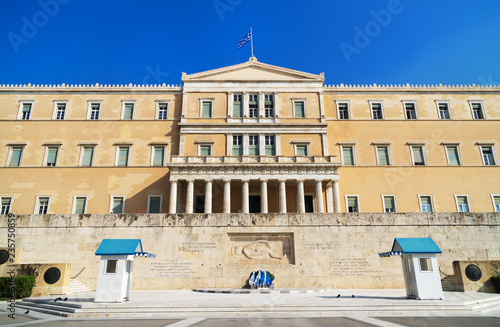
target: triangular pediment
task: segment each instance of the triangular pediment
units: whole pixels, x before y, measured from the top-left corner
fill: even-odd
[[[313,82],[323,82],[324,80],[323,74],[317,75],[280,67],[258,62],[255,58],[251,58],[248,62],[232,66],[225,67],[213,70],[192,74],[183,74],[182,82],[195,81],[248,81],[252,82],[263,81],[270,81]]]

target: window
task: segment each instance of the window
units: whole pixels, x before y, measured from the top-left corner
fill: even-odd
[[[259,116],[258,99],[259,94],[250,94],[249,97],[249,117],[253,117],[254,118]]]
[[[429,272],[433,271],[432,263],[431,258],[419,258],[419,260],[421,272],[429,271]]]
[[[349,103],[347,102],[337,102],[338,118],[338,119],[345,120],[350,119],[349,110]]]
[[[473,119],[480,120],[485,119],[484,108],[483,110],[483,105],[482,101],[469,101],[469,105],[470,105],[472,111],[472,115]]]
[[[58,153],[59,147],[57,146],[48,146],[46,150],[46,153],[45,166],[52,166],[50,167],[56,166],[57,159],[58,157]]]
[[[210,145],[199,145],[199,156],[211,156],[212,154],[212,146]]]
[[[453,166],[458,165],[456,166],[461,165],[460,157],[458,147],[457,145],[449,145],[445,146],[448,162],[448,164]]]
[[[112,196],[111,199],[111,204],[110,213],[115,214],[120,214],[124,213],[125,196]]]
[[[382,103],[378,102],[370,102],[371,109],[372,115],[372,119],[376,120],[379,119],[383,119]]]
[[[37,197],[36,203],[35,214],[47,214],[48,212],[50,197]]]
[[[355,165],[354,156],[354,146],[347,145],[345,146],[341,146],[341,148],[342,162],[344,166],[351,166]]]
[[[308,145],[304,144],[297,144],[295,147],[295,155],[298,156],[308,156]]]
[[[232,138],[232,156],[239,156],[243,155],[243,143],[242,139],[243,139],[242,135],[233,135]]]
[[[2,215],[6,215],[10,213],[11,204],[12,202],[12,198],[10,197],[1,197],[1,209],[0,214]]]
[[[259,154],[259,135],[249,135],[249,156],[258,156]]]
[[[389,148],[388,146],[376,146],[377,156],[377,161],[378,165],[390,165]]]
[[[18,119],[23,120],[29,120],[31,116],[32,107],[34,103],[34,101],[20,101],[20,106],[18,114]]]
[[[61,102],[57,101],[56,103],[55,101],[54,116],[53,118],[57,120],[64,120],[66,111],[67,102]]]
[[[201,101],[202,108],[201,113],[201,117],[204,118],[208,118],[212,117],[212,106],[213,102],[211,101]]]
[[[117,266],[118,260],[106,260],[106,273],[109,274],[115,274],[117,271]]]
[[[496,212],[500,212],[500,195],[491,195],[494,208],[495,213]],[[3,209],[3,204],[2,207]]]
[[[275,146],[275,136],[273,135],[265,135],[265,155],[268,156],[274,156],[276,155]]]
[[[449,107],[449,102],[437,102],[439,114],[439,119],[446,120],[452,119],[451,118]]]
[[[100,115],[101,101],[89,101],[88,106],[88,114],[87,119],[92,120],[98,120]]]
[[[157,119],[160,120],[166,120],[168,116],[168,107],[169,103],[167,102],[157,102]]]
[[[417,119],[416,102],[404,102],[405,114],[406,119],[410,120],[414,120]]]
[[[265,94],[265,104],[264,102],[265,108],[265,117],[269,118],[270,117],[274,117],[274,103],[273,98],[275,97],[271,94]]]
[[[393,195],[386,195],[382,196],[384,212],[388,213],[392,213],[397,212],[395,196]]]
[[[305,101],[295,101],[293,102],[294,106],[294,117],[297,118],[304,118],[305,116]]]
[[[346,204],[347,212],[360,212],[359,203],[359,197],[356,195],[352,196],[348,195],[346,197]]]
[[[494,152],[493,146],[480,146],[483,162],[483,163],[485,166],[489,166],[496,165],[496,160]]]
[[[134,109],[135,102],[128,102],[122,101],[122,119],[125,120],[131,120],[133,119]]]
[[[147,212],[150,213],[161,213],[161,209],[162,197],[161,195],[157,196],[150,195],[149,197],[148,195],[148,205]]]
[[[455,198],[458,212],[470,212],[470,205],[468,195],[455,195]]]
[[[23,151],[23,146],[13,146],[10,148],[10,152],[8,162],[8,166],[11,167],[19,167],[21,162],[21,159]]]
[[[165,164],[165,146],[154,146],[152,149],[152,166],[164,166]]]
[[[85,196],[76,196],[74,197],[73,212],[75,214],[85,214],[86,212],[87,201],[87,197]]]
[[[120,146],[117,148],[116,165],[117,166],[128,166],[129,164],[129,159],[130,147],[128,146]]]
[[[432,197],[429,195],[421,195],[423,196],[419,196],[419,199],[421,212],[433,212]]]
[[[413,165],[423,165],[427,164],[425,162],[424,147],[422,146],[410,146],[412,155]]]
[[[81,161],[80,166],[89,167],[93,166],[94,150],[95,147],[93,146],[83,146],[81,151]]]
[[[242,117],[243,113],[242,106],[242,95],[240,94],[234,94],[233,97],[233,117]]]

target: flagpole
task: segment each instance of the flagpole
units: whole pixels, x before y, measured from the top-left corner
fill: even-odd
[[[251,40],[251,56],[254,57],[253,48],[253,36],[252,27],[250,28]]]

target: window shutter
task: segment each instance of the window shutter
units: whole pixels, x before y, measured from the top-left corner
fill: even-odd
[[[466,197],[462,196],[458,196],[460,197],[457,197],[457,201],[459,205],[465,205],[467,204]]]
[[[129,152],[129,148],[127,147],[123,147],[119,148],[118,166],[127,166],[128,156]]]
[[[242,111],[241,102],[237,101],[239,102],[233,102],[233,116],[236,117],[241,117],[242,115]]]
[[[160,213],[160,211],[161,197],[150,197],[149,209],[149,213]]]
[[[134,104],[130,103],[126,103],[125,105],[124,103],[124,112],[123,119],[130,120],[133,118],[133,110]]]
[[[16,148],[12,148],[11,161],[10,159],[9,166],[12,167],[16,167],[20,165],[20,161],[22,152],[22,148],[18,147],[14,147]]]
[[[304,108],[304,102],[302,101],[296,101],[298,102],[294,102],[295,110],[295,117],[299,118],[304,117],[305,117]]]
[[[357,198],[355,197],[348,197],[348,207],[352,207],[357,209]]]
[[[22,112],[30,112],[31,108],[31,104],[23,104]]]
[[[211,155],[210,150],[210,146],[207,146],[204,145],[200,146],[200,156],[209,156]]]
[[[297,145],[296,148],[297,156],[307,156],[307,146],[305,145]]]
[[[56,162],[57,156],[57,154],[58,148],[54,147],[52,147],[48,149],[47,161],[47,165],[51,165],[54,166]]]
[[[423,156],[423,152],[422,147],[412,147],[413,157],[414,163],[417,164],[421,163],[422,164],[424,163]]]
[[[204,118],[208,118],[212,116],[212,102],[207,101],[203,101],[205,102],[202,102],[202,117]]]
[[[80,198],[76,198],[75,213],[76,214],[84,214],[85,208],[86,198],[82,197],[78,197]]]
[[[346,165],[354,165],[353,151],[352,147],[344,147],[342,148],[343,156],[343,164]]]
[[[123,211],[123,198],[113,198],[113,204],[112,213],[122,213]]]
[[[447,150],[449,162],[450,165],[459,165],[458,154],[458,152],[457,147],[447,147]]]
[[[494,201],[495,205],[500,205],[500,197],[494,197]]]
[[[424,205],[429,205],[431,204],[430,197],[426,196],[422,196],[424,197],[421,197],[421,204]]]
[[[83,151],[82,166],[90,166],[92,165],[93,153],[93,147],[84,147]]]
[[[379,165],[389,165],[388,155],[388,151],[387,147],[379,147],[377,148],[379,163]]]
[[[164,164],[164,147],[155,147],[154,150],[153,166],[163,166]]]
[[[393,212],[395,208],[394,203],[394,197],[390,196],[386,197],[384,197],[384,203],[386,211],[386,212],[388,211]]]

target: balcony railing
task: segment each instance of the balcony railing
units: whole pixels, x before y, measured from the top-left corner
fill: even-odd
[[[172,156],[171,163],[176,164],[206,163],[215,164],[244,164],[267,163],[275,163],[279,164],[283,163],[287,164],[298,163],[305,163],[309,164],[316,163],[326,164],[324,163],[341,164],[337,160],[337,156]]]

